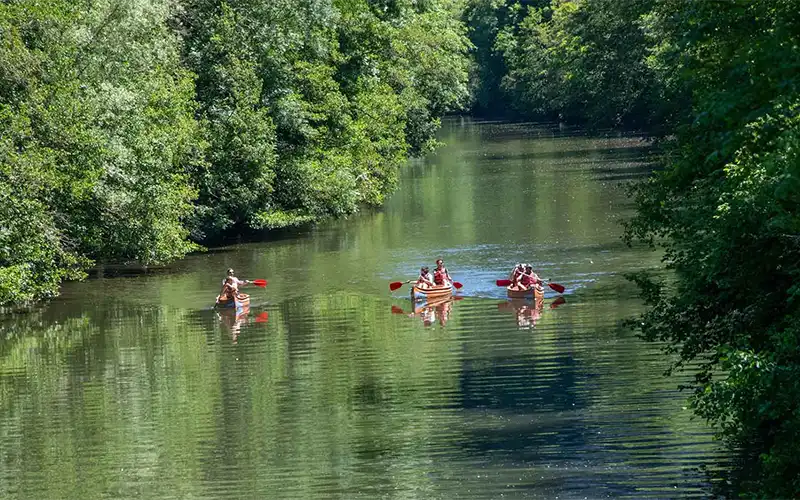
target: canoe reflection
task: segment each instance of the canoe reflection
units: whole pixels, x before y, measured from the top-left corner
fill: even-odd
[[[522,299],[510,299],[498,304],[498,310],[503,311],[510,311],[515,313],[518,328],[523,329],[532,329],[536,327],[536,322],[540,319],[543,308],[543,300],[538,300],[534,301]]]
[[[413,304],[413,312],[407,314],[402,308],[393,305],[391,309],[393,314],[406,314],[410,317],[419,317],[425,326],[430,326],[437,322],[444,327],[449,319],[453,303],[462,297],[447,296],[443,298],[433,299],[423,302]]]
[[[223,325],[230,333],[233,343],[237,343],[238,337],[242,326],[248,322],[248,317],[250,310],[249,304],[242,307],[230,308],[219,308],[215,309],[217,316]]]

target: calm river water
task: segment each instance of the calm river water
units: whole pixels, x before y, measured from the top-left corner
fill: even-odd
[[[622,186],[647,172],[647,150],[637,138],[588,138],[531,126],[447,121],[440,137],[448,145],[404,170],[399,190],[380,211],[284,234],[275,241],[232,246],[189,257],[166,269],[125,277],[105,277],[65,286],[62,297],[36,312],[0,322],[0,499],[188,498],[197,499],[352,499],[681,497],[709,495],[708,478],[699,468],[720,454],[703,422],[691,418],[677,379],[661,377],[667,363],[656,347],[639,342],[619,321],[641,310],[635,289],[620,273],[657,266],[660,257],[645,249],[628,249],[620,242],[621,222],[632,210]],[[427,309],[410,304],[407,286],[390,293],[388,282],[412,277],[440,256],[463,287],[459,299]],[[549,289],[541,311],[524,301],[510,302],[495,284],[519,260],[533,263],[540,275],[567,286],[563,304]],[[247,315],[219,314],[210,308],[228,266],[242,278],[269,279],[267,288],[249,288],[253,302]]]

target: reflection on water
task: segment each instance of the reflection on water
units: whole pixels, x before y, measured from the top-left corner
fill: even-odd
[[[675,381],[660,376],[666,364],[658,350],[619,327],[620,320],[642,310],[635,291],[619,272],[656,265],[660,256],[618,243],[619,220],[630,208],[619,181],[645,171],[646,151],[636,139],[560,137],[533,127],[450,123],[442,136],[449,146],[434,157],[409,165],[398,192],[383,211],[295,231],[279,241],[241,245],[193,256],[157,273],[108,278],[66,286],[62,298],[32,314],[0,319],[0,499],[70,498],[290,498],[518,498],[679,497],[708,495],[712,488],[699,467],[720,457],[703,423],[691,419]],[[454,278],[465,284],[458,297],[414,305],[403,292],[388,294],[387,282],[411,278],[417,268],[443,255]],[[563,298],[548,290],[543,304],[505,299],[505,289],[494,285],[514,262],[531,261],[542,276],[567,285]],[[211,308],[222,274],[230,266],[247,276],[270,278],[266,289],[252,289],[250,310],[218,312]],[[501,196],[510,185],[517,196]]]
[[[536,327],[536,322],[540,319],[544,305],[544,300],[510,299],[506,301],[498,303],[498,311],[510,311],[514,313],[516,317],[517,327],[520,329],[532,329]]]
[[[230,308],[215,308],[215,312],[220,322],[229,333],[234,344],[237,343],[239,334],[243,326],[249,323],[264,323],[268,321],[268,312],[264,311],[254,316],[250,316],[250,306],[248,304],[242,307]]]
[[[400,314],[419,318],[424,326],[431,326],[436,323],[443,327],[446,325],[450,317],[452,307],[455,302],[464,298],[463,296],[451,296],[442,298],[425,300],[421,302],[415,301],[409,304],[409,314],[403,308],[396,305],[391,305],[391,312],[394,314]]]

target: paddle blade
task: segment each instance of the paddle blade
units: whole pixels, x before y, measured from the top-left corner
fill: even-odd
[[[268,311],[267,313],[266,311],[261,313],[256,317],[255,322],[257,323],[266,322],[268,319]]]
[[[267,280],[261,279],[257,279],[252,281],[253,284],[260,287],[266,287],[268,283]]]
[[[554,309],[561,305],[565,303],[566,301],[563,296],[558,296],[550,305],[550,309]]]
[[[558,293],[564,293],[565,289],[565,287],[559,284],[555,283],[547,283],[550,288]]]
[[[456,289],[461,289],[463,286],[463,284],[459,282],[454,282],[453,284]]]
[[[399,307],[395,305],[392,305],[391,308],[391,312],[394,314],[405,314],[402,308]]]
[[[389,287],[391,291],[394,291],[402,287],[403,283],[404,282],[393,282],[389,284]]]
[[[506,287],[512,284],[511,280],[505,279],[500,279],[496,280],[496,285],[500,287]]]

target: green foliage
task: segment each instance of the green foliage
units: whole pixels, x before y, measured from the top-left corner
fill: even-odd
[[[646,64],[647,46],[640,20],[652,3],[643,1],[583,0],[575,2],[555,2],[549,7],[532,11],[521,23],[518,36],[507,42],[503,50],[509,70],[502,83],[515,97],[515,105],[522,111],[547,117],[557,113],[562,120],[599,126],[644,125],[651,119],[650,112],[656,108],[650,101],[656,94],[654,74]]]
[[[82,277],[81,268],[86,264],[84,260],[64,249],[61,240],[63,236],[43,204],[30,196],[26,182],[30,182],[16,173],[0,179],[0,253],[0,261],[4,264],[0,269],[0,304],[17,303],[27,303],[43,297],[53,297],[63,279],[77,279]]]
[[[668,107],[665,101],[671,100],[649,61],[651,43],[646,21],[653,2],[641,0],[620,2],[612,0],[562,0],[523,2],[488,0],[471,0],[465,12],[479,63],[473,85],[478,113],[508,114],[541,120],[556,120],[588,125],[592,127],[651,126],[662,124]]]
[[[757,457],[756,469],[738,485],[738,493],[766,497],[794,497],[800,494],[800,464],[795,451],[800,443],[800,386],[797,382],[800,363],[800,314],[797,283],[800,276],[800,94],[800,56],[796,50],[800,23],[800,4],[796,1],[768,2],[688,3],[670,0],[657,3],[647,22],[660,44],[653,49],[653,68],[673,69],[667,86],[691,90],[694,117],[677,128],[674,142],[667,148],[667,170],[635,189],[638,215],[628,226],[626,236],[664,245],[666,264],[677,272],[677,285],[655,292],[656,284],[643,280],[651,308],[640,321],[644,338],[667,342],[669,350],[680,354],[676,366],[699,360],[693,403],[695,410],[718,428],[721,436],[737,449]]]
[[[171,2],[97,2],[90,8],[80,8],[69,2],[50,2],[46,4],[6,3],[0,8],[0,32],[3,38],[0,78],[3,138],[0,168],[0,183],[13,189],[4,190],[3,228],[6,252],[0,258],[3,280],[2,303],[21,302],[54,295],[61,280],[80,276],[79,270],[93,260],[137,260],[147,264],[181,256],[197,247],[188,241],[183,219],[191,213],[193,192],[183,174],[184,165],[192,162],[200,148],[194,116],[193,87],[190,75],[178,65],[178,40],[165,23],[172,14]],[[19,220],[19,211],[30,211],[30,217]]]
[[[85,4],[59,0],[44,3],[8,2],[0,3],[0,183],[3,187],[2,236],[0,305],[55,295],[60,280],[81,276],[80,271],[93,261],[137,261],[145,265],[177,258],[225,234],[290,225],[356,212],[363,204],[379,204],[394,186],[397,172],[409,153],[418,154],[433,147],[439,116],[465,105],[468,43],[453,0],[378,3],[364,0],[278,0],[269,2],[200,0],[106,0]],[[27,219],[17,219],[19,210],[31,212]]]
[[[513,0],[467,0],[463,15],[463,19],[469,30],[469,37],[474,47],[473,54],[474,64],[470,69],[470,90],[473,103],[473,113],[488,116],[501,116],[508,115],[512,107],[513,98],[501,84],[509,69],[504,55],[508,42],[514,39],[519,30],[519,24],[524,18],[528,8],[535,9],[548,6],[551,0],[529,0],[520,2]]]

